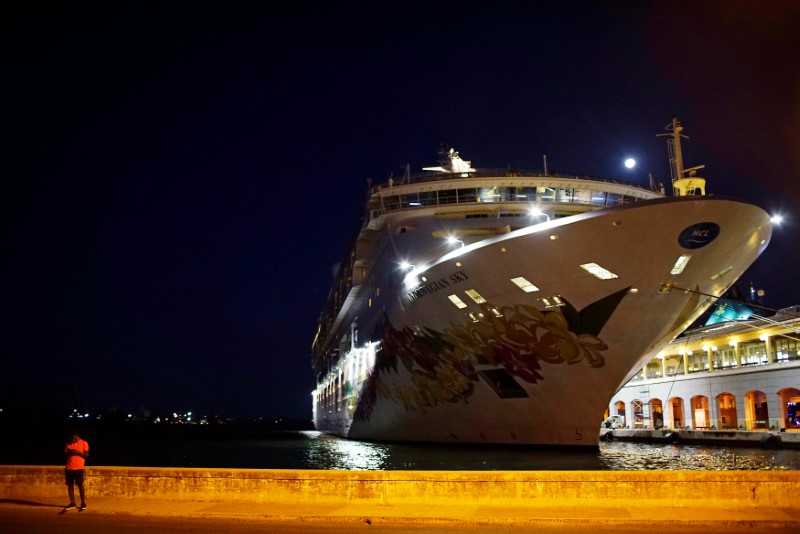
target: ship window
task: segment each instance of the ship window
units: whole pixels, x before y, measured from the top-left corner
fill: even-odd
[[[478,304],[485,303],[486,301],[477,291],[473,289],[470,289],[465,291],[465,292],[474,302]]]
[[[525,398],[530,396],[525,390],[514,378],[508,371],[501,369],[489,369],[478,371],[478,372],[486,382],[495,392],[501,398]]]
[[[683,272],[684,269],[688,263],[692,255],[685,254],[680,256],[676,261],[671,271],[671,275],[677,275]]]
[[[457,195],[457,203],[471,203],[477,201],[477,190],[474,188],[467,189],[459,189],[456,191]]]
[[[619,278],[617,277],[619,276],[595,263],[587,263],[585,264],[581,264],[580,267],[599,279],[604,280]]]
[[[419,192],[419,201],[421,205],[425,206],[438,204],[438,199],[436,191],[432,191],[428,192]]]
[[[419,197],[418,193],[413,193],[411,194],[401,195],[400,199],[400,203],[402,208],[414,206],[419,206],[420,204]]]
[[[484,202],[492,202],[500,200],[501,196],[496,186],[491,188],[480,188],[480,200]]]
[[[537,196],[537,189],[534,187],[520,187],[516,188],[515,197],[516,200],[524,201],[522,200],[532,201],[536,200]]]
[[[457,295],[453,294],[454,295],[449,295],[448,298],[458,309],[462,309],[467,307],[467,306]]]
[[[539,288],[523,277],[517,277],[510,280],[516,285],[525,292],[528,293],[539,291]]]
[[[382,199],[383,207],[385,211],[389,211],[397,209],[400,207],[400,198],[397,196],[387,196]]]
[[[456,190],[448,190],[444,191],[440,191],[438,194],[438,200],[439,204],[452,204],[457,203],[458,199],[457,197]]]

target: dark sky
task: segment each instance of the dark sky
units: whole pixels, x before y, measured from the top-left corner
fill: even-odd
[[[73,391],[85,409],[162,410],[242,416],[310,417],[310,344],[331,283],[331,267],[346,253],[359,221],[368,177],[377,182],[435,163],[441,144],[455,146],[474,166],[540,169],[546,152],[550,171],[625,179],[646,185],[648,171],[660,182],[670,180],[665,140],[656,136],[677,115],[691,138],[683,144],[688,165],[705,164],[709,193],[744,198],[787,217],[766,252],[742,280],[766,291],[765,305],[776,308],[800,303],[795,274],[800,267],[796,234],[800,217],[800,8],[796,1],[727,2],[493,2],[477,8],[463,2],[293,3],[291,8],[265,2],[8,2],[0,10],[0,172],[2,176],[2,327],[0,338],[0,404],[72,408]],[[633,172],[621,166],[628,155],[640,160]]]

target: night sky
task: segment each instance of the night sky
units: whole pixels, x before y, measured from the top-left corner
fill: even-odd
[[[544,152],[551,171],[622,179],[646,185],[648,171],[660,182],[670,181],[666,142],[657,136],[677,115],[690,139],[683,144],[687,167],[702,164],[710,193],[747,199],[786,218],[765,253],[741,281],[766,291],[764,304],[773,309],[800,303],[798,232],[800,207],[800,5],[796,2],[493,2],[477,8],[463,2],[282,4],[254,2],[7,2],[0,10],[0,170],[2,177],[2,326],[0,332],[0,405],[72,409],[75,398],[82,410],[189,411],[240,417],[311,417],[310,345],[330,287],[332,266],[346,254],[358,226],[369,177],[376,183],[435,163],[440,146],[453,146],[476,167],[541,169]],[[621,164],[630,155],[640,163],[631,171]]]

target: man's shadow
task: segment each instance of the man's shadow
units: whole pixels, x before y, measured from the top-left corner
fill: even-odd
[[[16,499],[0,499],[0,505],[5,504],[20,505],[27,506],[40,507],[44,507],[63,508],[58,514],[64,514],[67,510],[61,505],[52,504],[33,501],[24,500]]]

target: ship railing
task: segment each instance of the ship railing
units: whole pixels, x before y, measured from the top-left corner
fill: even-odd
[[[467,173],[454,173],[430,172],[414,175],[398,180],[391,179],[386,182],[373,186],[370,190],[371,194],[386,188],[394,186],[451,180],[465,178],[496,178],[500,177],[513,178],[572,179],[588,181],[622,185],[648,192],[654,192],[637,184],[612,179],[588,176],[589,175],[580,176],[573,174],[565,174],[550,172],[545,173],[541,171],[506,169],[481,169]]]
[[[623,205],[641,200],[636,197],[602,192],[599,197],[592,194],[585,199],[578,195],[540,195],[533,193],[528,193],[523,200],[500,196],[501,197],[490,200],[481,199],[481,195],[474,193],[464,193],[465,188],[455,190],[414,193],[392,196],[382,198],[380,213],[382,214],[403,210],[446,205],[473,204],[479,203],[484,206],[491,203],[516,204],[527,207],[532,203],[540,203],[593,205],[597,207]]]
[[[495,204],[529,206],[531,203],[554,204],[576,204],[601,207],[627,204],[656,196],[656,193],[631,184],[624,184],[630,194],[624,194],[605,190],[601,187],[563,187],[539,186],[529,183],[525,185],[505,185],[490,187],[465,187],[463,183],[458,187],[425,191],[414,191],[403,193],[401,189],[395,194],[384,193],[379,196],[380,206],[373,206],[370,218],[378,214],[403,210],[445,205],[474,204],[488,205]],[[597,184],[598,180],[589,183]]]

